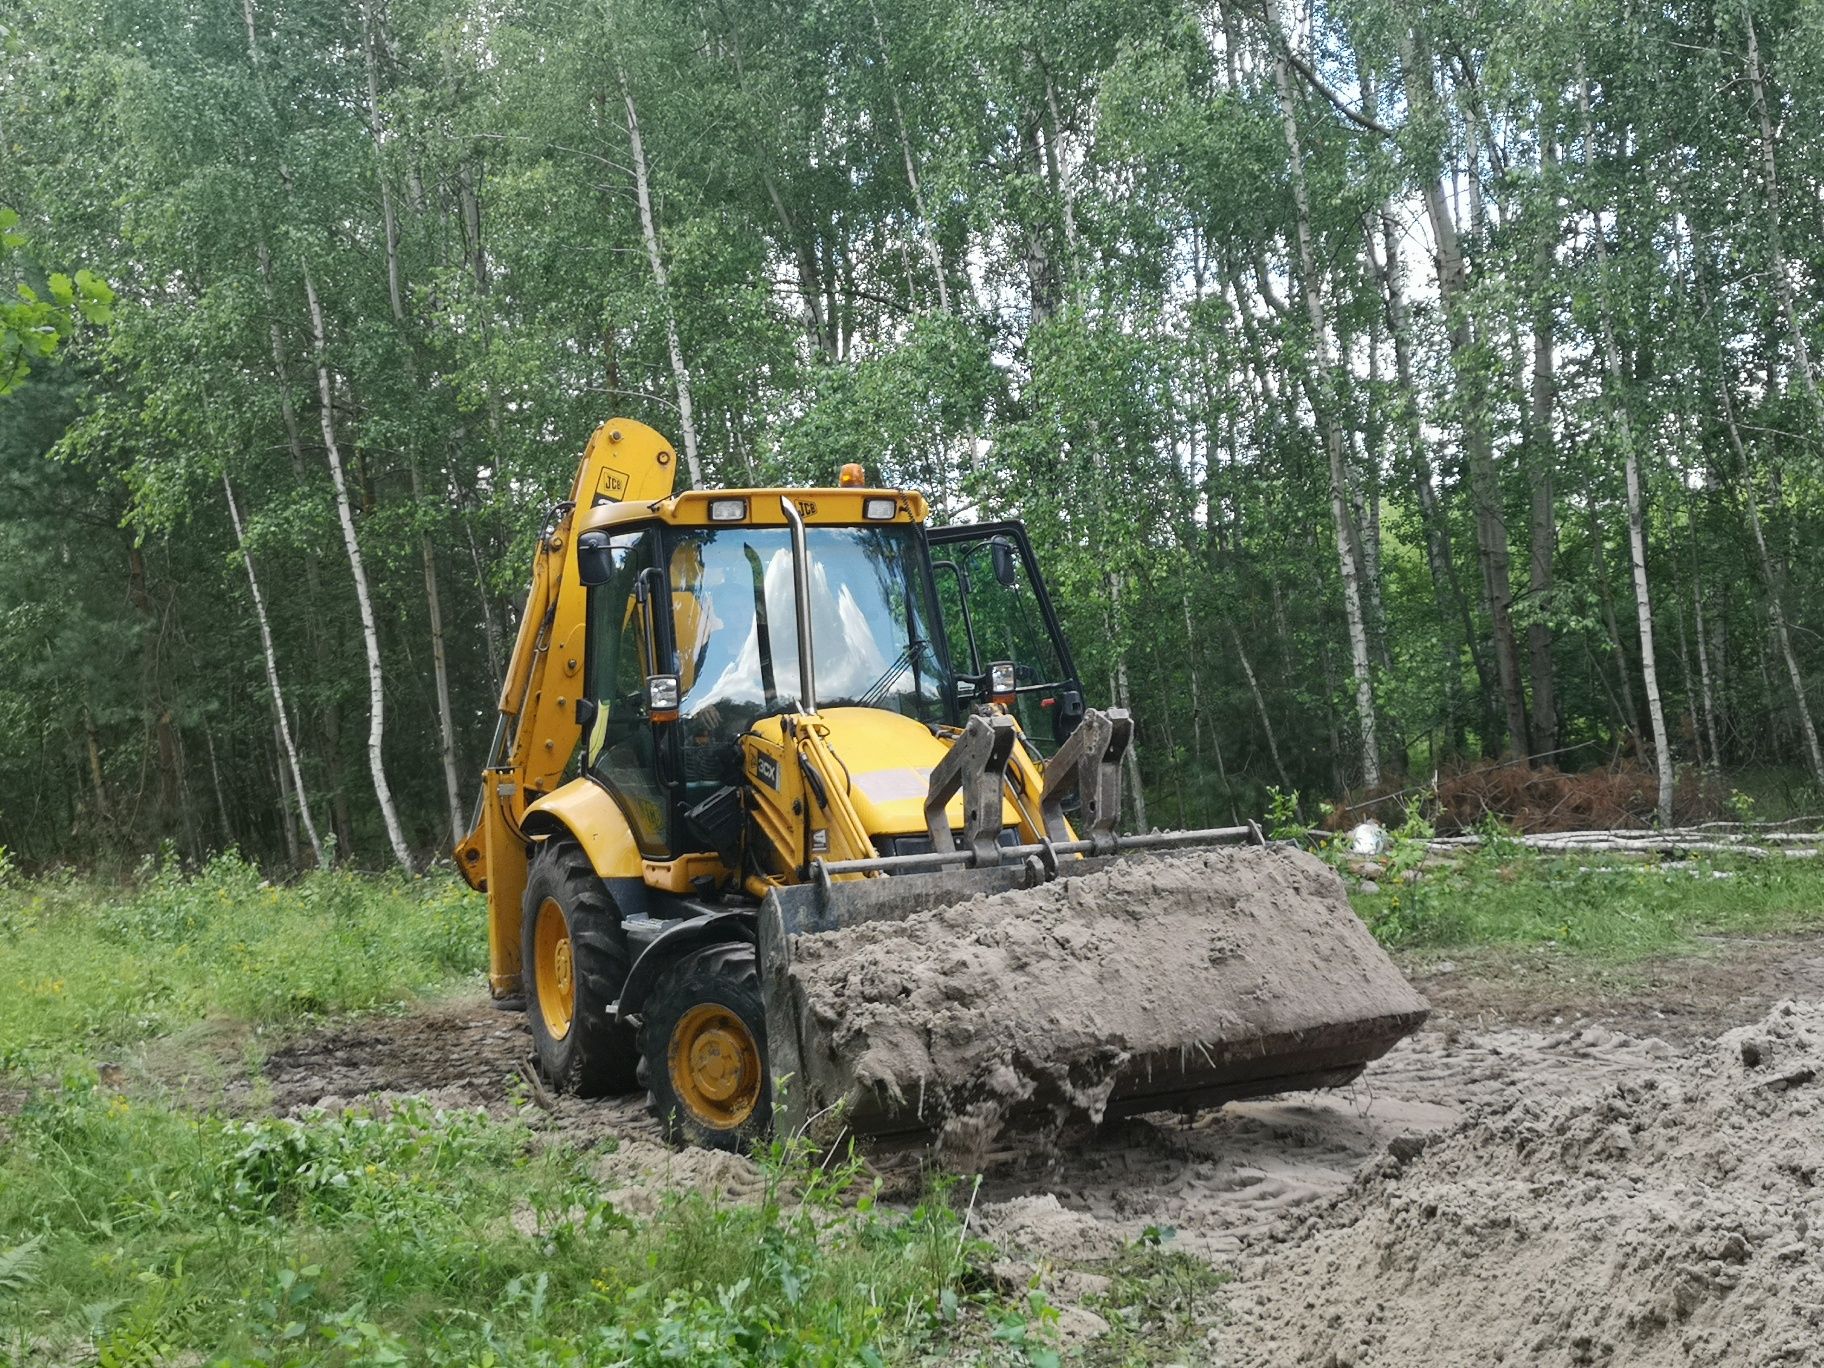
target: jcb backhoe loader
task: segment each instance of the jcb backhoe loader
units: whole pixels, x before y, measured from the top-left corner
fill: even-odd
[[[844,467],[839,487],[674,492],[674,448],[649,427],[616,418],[590,438],[569,500],[555,508],[541,538],[472,831],[456,850],[459,869],[488,898],[491,993],[523,1002],[543,1075],[584,1096],[647,1089],[654,1112],[675,1138],[737,1148],[774,1126],[831,1114],[862,1135],[927,1128],[905,1103],[910,1087],[863,1087],[831,1052],[826,1029],[794,994],[789,968],[801,939],[1089,872],[1160,849],[1260,841],[1255,828],[1119,835],[1120,764],[1133,727],[1125,712],[1090,709],[1022,526],[1011,522],[927,529],[927,502],[916,492],[865,487],[860,467]],[[1346,1081],[1424,1019],[1424,1004],[1385,966],[1400,990],[1340,1021],[1316,971],[1305,986],[1294,969],[1270,1020],[1235,1003],[1233,1040],[1189,1042],[1129,1058],[1108,1101],[1111,1115]]]

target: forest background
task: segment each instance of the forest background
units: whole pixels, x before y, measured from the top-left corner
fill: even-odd
[[[12,0],[0,20],[0,848],[25,865],[122,860],[163,845],[190,859],[232,845],[265,862],[425,862],[463,825],[536,538],[596,423],[626,413],[672,435],[695,483],[828,483],[844,461],[930,493],[938,519],[1026,518],[1093,696],[1139,715],[1137,821],[1172,827],[1261,814],[1273,789],[1314,798],[1406,788],[1470,763],[1639,769],[1649,812],[1711,775],[1717,792],[1757,774],[1791,805],[1824,800],[1824,762],[1808,696],[1824,666],[1820,456],[1824,451],[1824,7],[1806,0],[1325,0],[1077,0],[594,0]]]

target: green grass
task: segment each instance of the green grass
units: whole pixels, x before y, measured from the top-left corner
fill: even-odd
[[[514,1364],[851,1364],[911,1358],[963,1327],[984,1340],[1013,1312],[974,1288],[980,1253],[942,1193],[910,1211],[889,1211],[797,1159],[773,1157],[766,1201],[721,1206],[694,1194],[674,1196],[651,1220],[633,1221],[599,1196],[583,1155],[531,1146],[519,1125],[410,1105],[383,1119],[361,1114],[241,1121],[187,1114],[70,1080],[11,1117],[0,1172],[0,1253],[30,1245],[28,1276],[10,1292],[0,1281],[0,1362],[151,1363],[188,1352],[220,1365]]]
[[[1699,862],[1676,867],[1612,858],[1571,859],[1532,853],[1512,842],[1498,842],[1445,870],[1425,870],[1419,883],[1402,883],[1396,871],[1416,867],[1422,853],[1415,844],[1396,847],[1393,876],[1380,881],[1380,893],[1352,895],[1356,909],[1383,943],[1413,950],[1551,945],[1594,958],[1616,962],[1691,949],[1701,936],[1824,931],[1824,861],[1782,859]]]
[[[132,885],[110,885],[71,876],[27,882],[13,877],[0,883],[0,1070],[34,1071],[106,1053],[215,1018],[257,1024],[294,1022],[386,1006],[475,976],[486,964],[481,902],[452,878],[412,879],[335,871],[313,873],[286,885],[267,882],[256,868],[232,854],[218,857],[192,877],[172,865],[148,867]]]
[[[1221,1317],[1217,1292],[1230,1281],[1230,1275],[1201,1258],[1171,1247],[1169,1233],[1149,1231],[1148,1235],[1126,1249],[1101,1271],[1111,1279],[1107,1291],[1094,1298],[1093,1305],[1109,1324],[1109,1332],[1091,1344],[1085,1357],[1090,1364],[1133,1365],[1170,1362],[1195,1362],[1206,1354],[1205,1329]]]
[[[878,1205],[853,1163],[821,1168],[806,1154],[779,1149],[764,1157],[765,1200],[722,1205],[695,1194],[668,1195],[655,1217],[633,1220],[602,1198],[585,1153],[538,1142],[521,1123],[409,1104],[387,1114],[236,1117],[197,1109],[148,1087],[120,1092],[102,1084],[96,1065],[157,1037],[181,1051],[199,1023],[284,1024],[383,1007],[479,977],[486,944],[481,902],[452,882],[325,873],[276,887],[231,855],[190,876],[172,867],[147,869],[131,887],[67,878],[26,882],[0,869],[0,1365],[316,1365],[851,1364],[930,1359],[960,1339],[986,1363],[1056,1363],[1047,1308],[989,1291],[985,1258],[941,1186],[912,1210]]]
[[[388,1114],[228,1117],[156,1093],[104,1087],[95,1067],[156,1039],[181,1052],[202,1023],[286,1025],[390,1006],[479,979],[485,944],[481,903],[453,882],[324,872],[278,887],[230,856],[194,874],[150,867],[131,885],[0,875],[0,1363],[282,1365],[838,1364],[900,1362],[1057,1363],[1055,1314],[1040,1297],[993,1291],[986,1259],[941,1186],[911,1210],[878,1204],[851,1163],[820,1170],[807,1155],[776,1150],[764,1159],[765,1200],[739,1205],[674,1194],[649,1218],[633,1219],[602,1198],[585,1153],[538,1143],[523,1124],[408,1104]],[[1620,962],[1689,946],[1700,935],[1824,929],[1824,866],[1784,860],[1677,869],[1639,863],[1610,874],[1499,842],[1412,885],[1396,877],[1423,857],[1416,841],[1398,845],[1383,893],[1356,896],[1357,908],[1384,942],[1418,951],[1553,944],[1586,957]],[[1140,1244],[1103,1270],[1111,1285],[1089,1303],[1110,1325],[1082,1354],[1087,1363],[1194,1361],[1219,1302],[1220,1273],[1165,1244]]]

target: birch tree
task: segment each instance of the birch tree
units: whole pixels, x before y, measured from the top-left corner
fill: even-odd
[[[1351,656],[1363,786],[1371,790],[1381,785],[1380,753],[1377,739],[1372,668],[1355,547],[1358,538],[1350,506],[1345,442],[1337,409],[1334,360],[1312,236],[1311,213],[1289,61],[1282,40],[1274,71],[1296,213],[1296,233],[1301,282],[1315,356],[1312,380],[1329,463],[1330,508]],[[1272,21],[1279,26],[1277,10]]]

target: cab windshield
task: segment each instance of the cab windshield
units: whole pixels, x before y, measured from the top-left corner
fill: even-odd
[[[669,529],[666,542],[683,721],[722,736],[738,735],[762,715],[796,709],[803,698],[797,644],[793,560],[789,529],[742,527]],[[932,616],[916,529],[905,526],[807,527],[809,598],[818,707],[865,706],[893,710],[926,722],[944,719],[949,685],[933,639]]]

